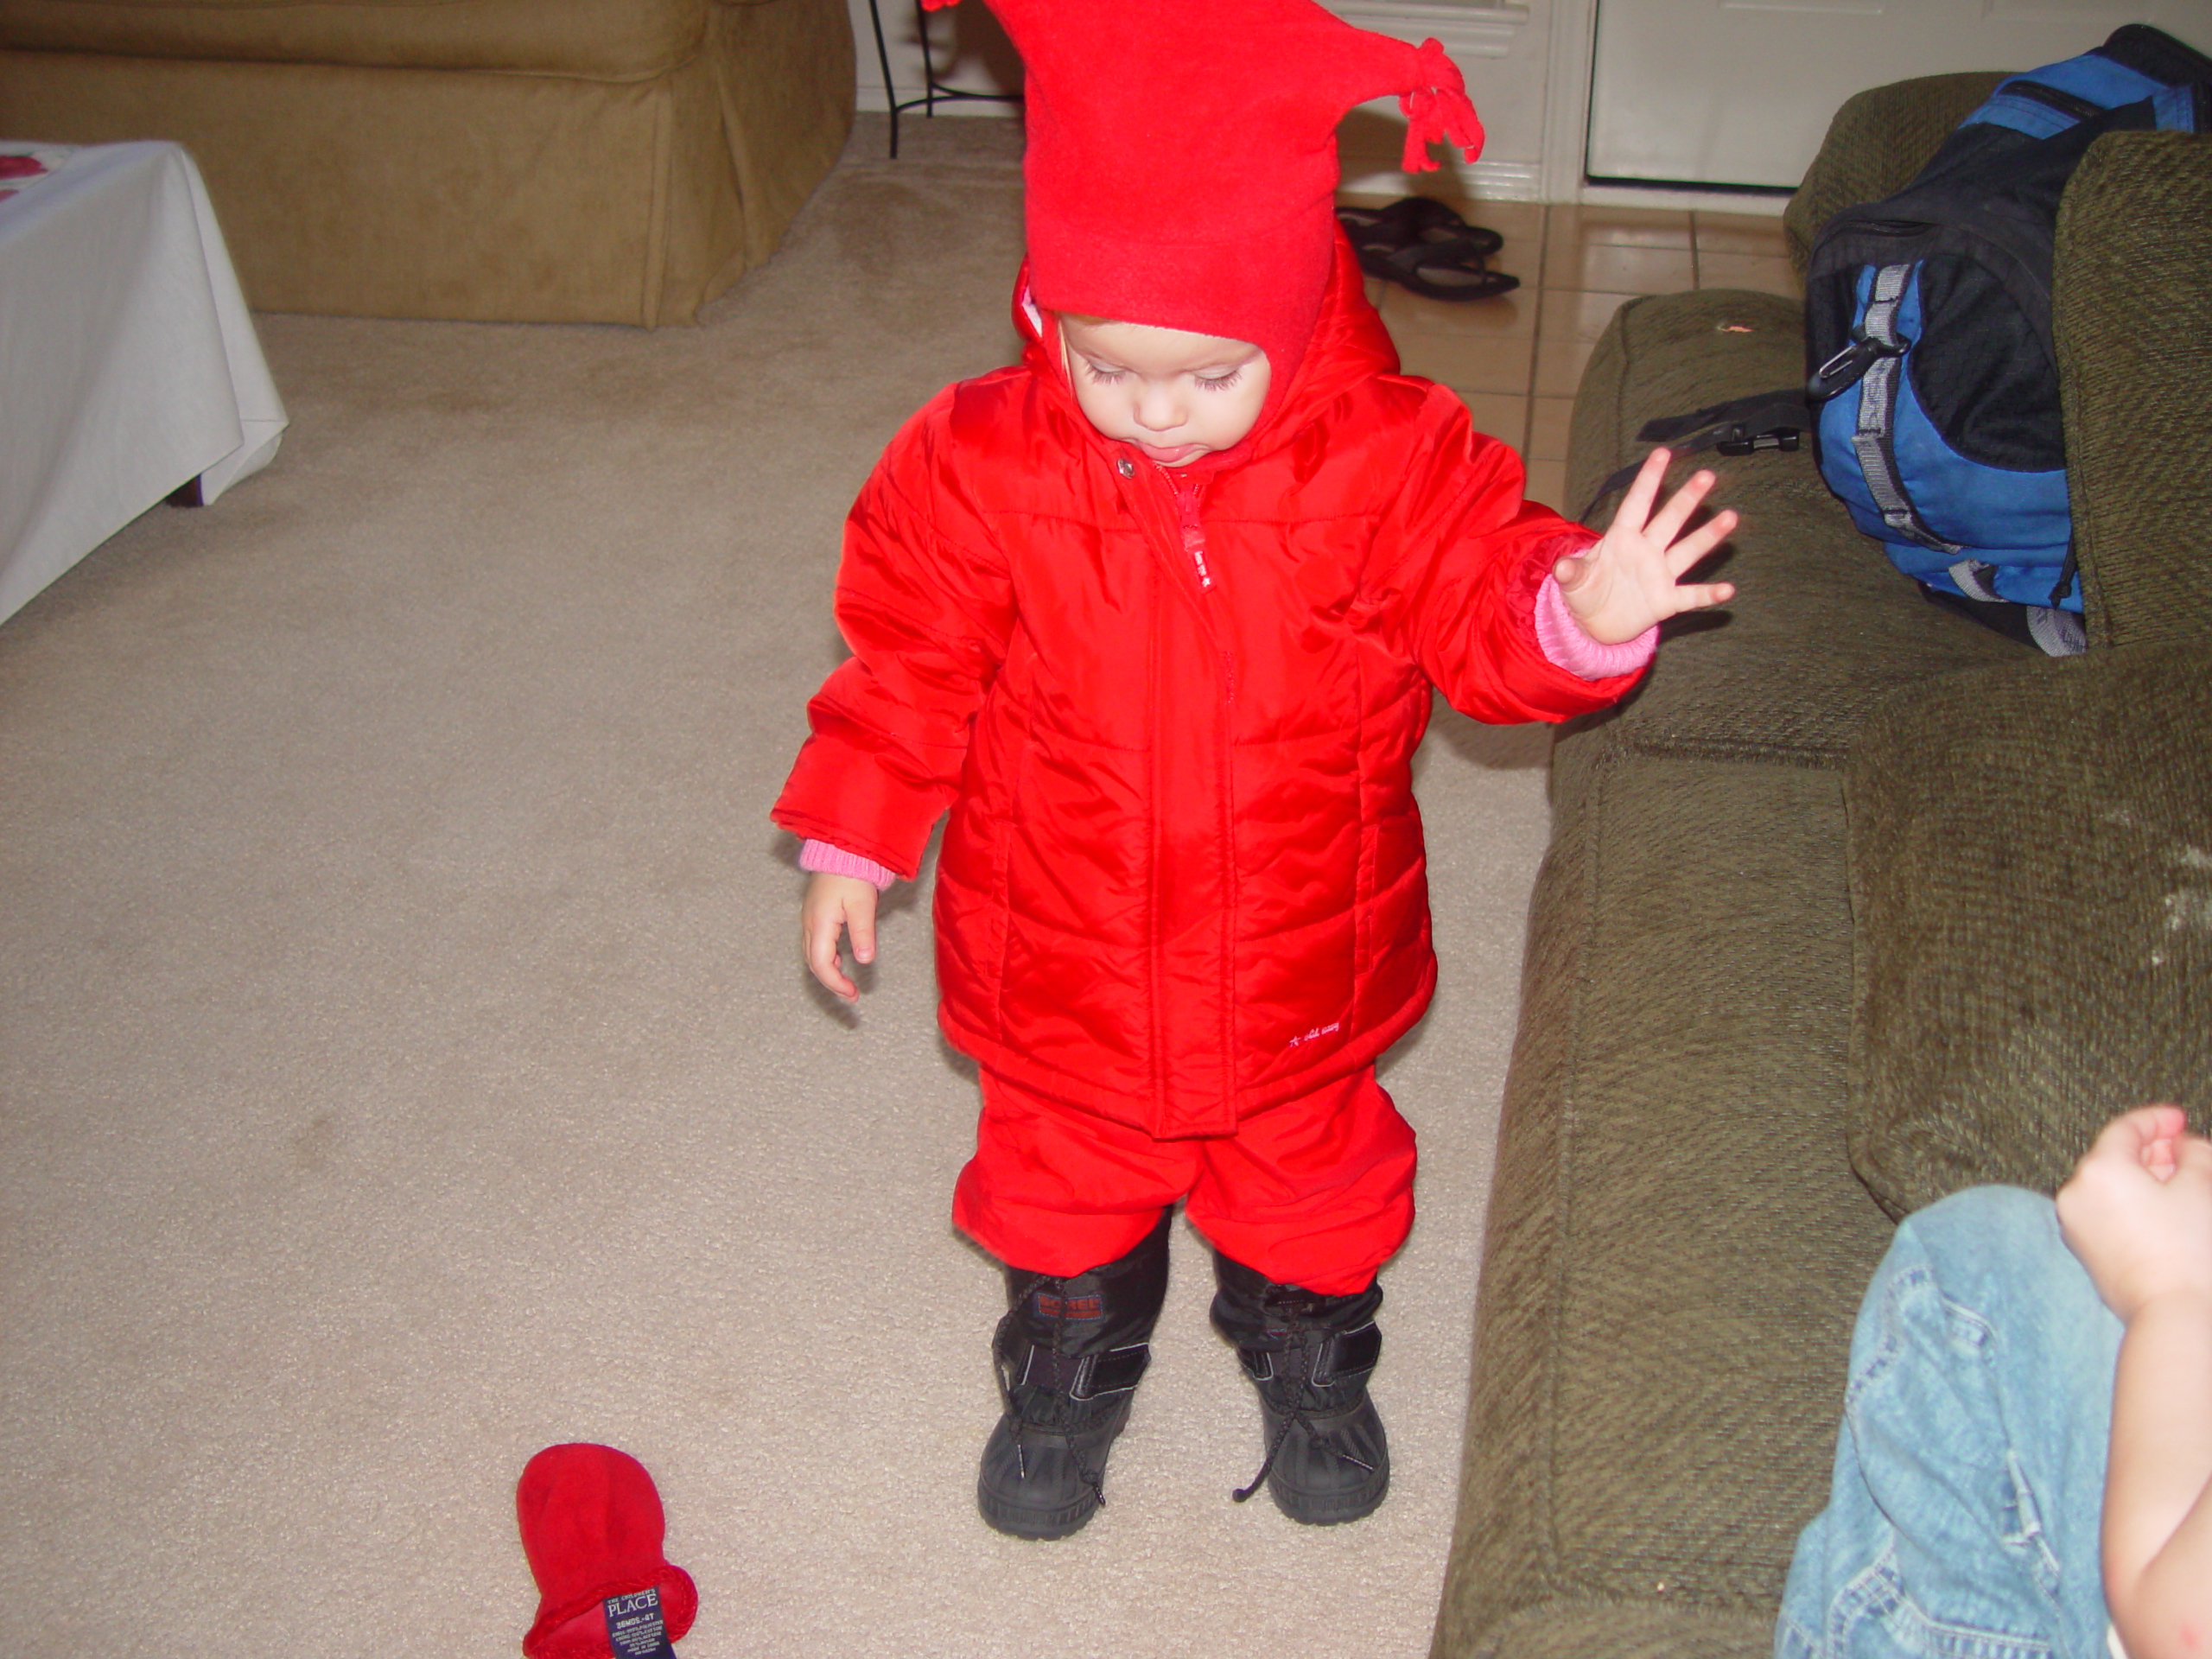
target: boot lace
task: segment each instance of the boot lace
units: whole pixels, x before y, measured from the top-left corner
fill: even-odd
[[[1344,1461],[1371,1475],[1376,1466],[1345,1450],[1335,1436],[1319,1428],[1310,1413],[1330,1408],[1331,1402],[1323,1396],[1331,1390],[1311,1381],[1321,1352],[1332,1338],[1296,1317],[1296,1304],[1268,1295],[1268,1307],[1287,1316],[1291,1344],[1271,1357],[1275,1370],[1268,1382],[1262,1385],[1263,1395],[1278,1417],[1260,1469],[1248,1485],[1231,1492],[1232,1502],[1245,1503],[1261,1489],[1270,1473],[1292,1427],[1302,1427],[1310,1440]]]

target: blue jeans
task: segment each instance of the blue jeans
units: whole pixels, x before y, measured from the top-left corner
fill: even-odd
[[[1886,1659],[1906,1655],[1962,1659],[2105,1659],[2107,1620],[2100,1574],[2099,1532],[2113,1370],[2121,1329],[2062,1239],[2050,1199],[2019,1189],[1992,1186],[1961,1192],[1906,1219],[1872,1282],[1858,1318],[1830,1503],[1800,1536],[1776,1637],[1776,1659]]]

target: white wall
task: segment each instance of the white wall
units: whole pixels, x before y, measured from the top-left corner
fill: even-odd
[[[981,92],[1018,90],[1020,74],[1020,60],[982,0],[963,0],[963,3],[926,15],[933,57],[940,81]],[[921,96],[925,75],[916,0],[878,0],[893,84],[900,101]],[[858,105],[861,111],[880,113],[886,107],[884,84],[867,0],[849,0],[856,52]],[[957,103],[939,107],[938,114],[1005,116],[1010,106],[995,103]]]
[[[1468,182],[1486,199],[1540,199],[1548,136],[1548,88],[1554,0],[1331,0],[1331,9],[1357,26],[1417,43],[1435,37],[1461,69],[1485,131],[1487,143]],[[1340,137],[1345,188],[1395,193],[1404,183],[1399,168],[1405,124],[1394,98],[1366,105],[1348,121]]]
[[[1412,41],[1435,36],[1460,66],[1487,131],[1487,145],[1471,182],[1491,199],[1539,199],[1549,186],[1567,200],[1580,180],[1571,159],[1561,179],[1547,179],[1546,158],[1562,149],[1579,157],[1583,104],[1574,92],[1587,81],[1586,34],[1592,0],[1324,0],[1348,22]],[[980,92],[1018,88],[1020,63],[982,0],[964,3],[926,16],[939,80]],[[1364,107],[1347,122],[1342,138],[1346,186],[1395,193],[1405,182],[1397,168],[1405,126],[1392,99]],[[923,66],[916,0],[878,0],[894,87],[901,101],[922,94]],[[857,51],[859,107],[877,113],[886,107],[884,84],[867,0],[849,0]],[[939,114],[1003,116],[1006,105],[978,102],[939,105]],[[1560,73],[1553,62],[1556,51],[1585,54]],[[1562,79],[1570,91],[1561,99],[1548,90]]]

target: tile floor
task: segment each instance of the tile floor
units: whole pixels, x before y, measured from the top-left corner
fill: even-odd
[[[1405,369],[1452,386],[1466,402],[1478,427],[1516,445],[1528,463],[1529,496],[1563,509],[1566,447],[1573,393],[1592,349],[1617,306],[1636,295],[1717,287],[1747,288],[1799,297],[1802,291],[1788,260],[1780,218],[1715,213],[1500,202],[1453,203],[1465,217],[1500,232],[1506,245],[1491,264],[1522,279],[1520,289],[1497,299],[1467,302],[1427,301],[1394,283],[1370,281],[1370,290],[1398,346]],[[1379,205],[1389,198],[1345,197]]]

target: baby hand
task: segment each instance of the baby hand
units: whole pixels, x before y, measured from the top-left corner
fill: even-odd
[[[1652,512],[1670,454],[1662,448],[1652,452],[1631,484],[1604,537],[1586,552],[1560,560],[1553,571],[1571,610],[1587,634],[1602,644],[1624,644],[1676,613],[1726,602],[1735,592],[1732,583],[1681,584],[1680,578],[1732,532],[1739,520],[1733,511],[1722,511],[1691,535],[1681,536],[1681,530],[1717,480],[1712,472],[1699,471],[1657,511]]]
[[[802,901],[802,951],[810,972],[827,988],[849,1003],[857,1002],[859,987],[843,972],[839,950],[841,931],[849,931],[854,959],[861,964],[872,962],[875,953],[875,923],[879,891],[872,883],[855,877],[821,872],[812,874]]]
[[[2066,1241],[2088,1269],[2104,1300],[2125,1322],[2153,1300],[2171,1294],[2194,1295],[2212,1309],[2212,1143],[2187,1133],[2184,1114],[2176,1106],[2154,1104],[2121,1115],[2106,1126],[2056,1197],[2058,1216]]]

